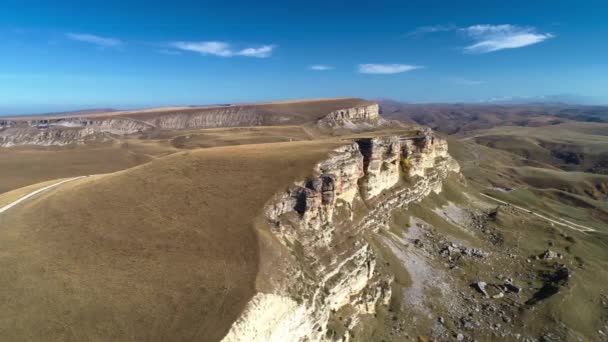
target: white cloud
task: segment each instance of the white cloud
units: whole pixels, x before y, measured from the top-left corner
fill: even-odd
[[[308,68],[311,70],[318,71],[325,71],[335,69],[331,66],[327,65],[318,64],[316,65],[312,65]]]
[[[228,44],[223,42],[211,41],[205,42],[176,42],[172,44],[174,47],[182,50],[196,52],[205,55],[212,55],[224,57],[229,57],[233,55],[233,53],[230,49]]]
[[[275,47],[274,45],[263,45],[263,46],[256,48],[251,48],[251,47],[243,49],[237,52],[236,55],[244,56],[261,58],[265,58],[270,57],[272,52]]]
[[[197,52],[203,55],[211,55],[223,57],[242,56],[262,58],[270,57],[276,45],[265,45],[258,47],[249,47],[239,50],[233,50],[229,43],[218,41],[205,41],[201,42],[175,42],[170,44],[175,48],[187,51]]]
[[[475,43],[464,48],[464,51],[470,53],[487,53],[505,49],[509,49],[518,48],[539,43],[547,39],[553,38],[554,35],[547,33],[538,33],[534,27],[523,27],[512,25],[473,25],[459,30],[475,41]]]
[[[371,74],[392,74],[401,73],[418,69],[423,68],[420,66],[411,65],[403,64],[359,64],[358,69],[358,73]]]
[[[408,33],[408,36],[417,36],[425,34],[441,32],[445,32],[454,30],[456,27],[452,25],[432,25],[430,26],[423,26],[419,27],[412,31]]]
[[[117,47],[123,44],[121,40],[114,38],[103,37],[90,34],[74,33],[67,33],[66,36],[70,39],[76,41],[90,43],[96,45],[100,47]]]

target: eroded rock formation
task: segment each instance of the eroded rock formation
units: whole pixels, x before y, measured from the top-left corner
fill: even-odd
[[[0,131],[0,147],[8,147],[21,145],[58,146],[73,144],[80,144],[90,141],[103,141],[109,139],[108,134],[121,135],[126,135],[145,131],[153,128],[153,126],[147,123],[123,118],[111,118],[113,119],[95,120],[73,119],[52,121],[46,120],[42,121],[30,122],[26,126],[13,124],[13,127],[8,127]]]
[[[334,111],[330,113],[317,122],[320,127],[335,129],[338,128],[356,129],[368,129],[380,126],[386,122],[380,115],[378,104],[373,104],[368,106],[342,109]]]
[[[40,145],[44,146],[57,145],[81,144],[90,141],[101,141],[109,139],[109,135],[124,135],[157,130],[174,130],[204,128],[259,126],[266,125],[284,125],[309,123],[316,123],[321,128],[331,130],[342,128],[353,130],[362,130],[374,128],[389,123],[380,117],[378,104],[359,106],[332,111],[316,122],[317,116],[309,116],[292,113],[284,114],[278,109],[269,110],[268,107],[251,105],[214,107],[210,108],[191,108],[161,112],[141,112],[126,113],[119,116],[111,115],[104,117],[51,117],[43,119],[21,120],[0,120],[0,147],[8,147],[20,145]]]
[[[330,157],[317,165],[311,178],[294,184],[287,191],[278,194],[267,204],[264,217],[269,230],[289,256],[289,264],[275,271],[289,276],[274,281],[273,290],[256,294],[238,321],[234,323],[224,341],[296,341],[300,340],[315,341],[330,339],[349,340],[348,330],[357,326],[363,318],[374,314],[379,306],[388,305],[391,295],[392,275],[380,271],[376,265],[378,257],[370,241],[370,236],[387,225],[391,211],[422,199],[432,192],[439,192],[449,172],[459,172],[459,165],[448,155],[446,141],[438,138],[428,131],[421,131],[417,136],[409,137],[391,136],[359,139],[336,149]],[[339,319],[343,330],[337,329],[335,324]]]

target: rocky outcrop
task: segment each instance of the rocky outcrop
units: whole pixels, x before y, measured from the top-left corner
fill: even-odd
[[[196,112],[179,112],[157,116],[149,119],[145,119],[147,123],[161,129],[178,129],[201,128],[233,127],[244,126],[258,126],[264,123],[264,115],[256,111],[254,107],[238,106],[232,106],[230,107],[220,108],[212,110],[203,110]]]
[[[86,120],[78,119],[50,121],[32,123],[31,126],[16,126],[0,130],[0,147],[8,147],[22,145],[55,146],[60,146],[72,144],[81,144],[90,141],[104,141],[109,139],[108,134],[122,135],[131,134],[144,131],[154,127],[149,124],[127,119],[117,118],[103,120]]]
[[[341,128],[352,129],[357,130],[374,128],[382,125],[387,122],[381,118],[378,104],[373,104],[371,105],[362,107],[348,108],[334,111],[318,121],[318,125],[323,128],[328,128],[332,129]]]
[[[336,149],[330,157],[317,165],[311,178],[294,184],[287,191],[278,194],[267,204],[264,216],[270,230],[292,258],[284,273],[290,276],[274,284],[275,290],[270,293],[258,293],[224,339],[228,341],[254,340],[259,341],[294,341],[303,340],[316,341],[330,339],[349,340],[349,331],[359,324],[362,317],[373,315],[379,307],[390,302],[392,275],[380,271],[377,266],[377,254],[368,240],[369,236],[386,226],[391,211],[422,199],[432,192],[441,192],[442,182],[449,172],[459,172],[458,164],[447,154],[447,143],[425,130],[417,135],[410,137],[391,136],[359,139]]]
[[[42,130],[34,128],[8,128],[0,132],[0,147],[9,147],[21,145],[27,145],[50,146],[52,145],[59,146],[75,143],[83,143],[94,134],[94,131],[90,129],[57,129],[51,128]]]
[[[114,113],[105,117],[54,117],[25,120],[0,120],[0,147],[8,147],[18,145],[68,145],[109,139],[108,134],[124,135],[155,130],[174,130],[204,128],[233,127],[314,123],[320,113],[311,113],[310,108],[302,107],[303,115],[292,109],[282,113],[282,107],[269,105],[231,105],[213,107],[172,109],[164,111],[149,111]],[[366,102],[355,107],[332,111],[317,122],[318,126],[327,130],[343,129],[356,130],[372,129],[389,123],[380,117],[378,105]]]

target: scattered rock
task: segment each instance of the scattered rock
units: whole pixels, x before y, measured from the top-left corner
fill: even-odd
[[[474,328],[474,325],[472,320],[468,318],[463,317],[462,319],[461,317],[461,323],[463,328],[467,330],[470,330]]]
[[[561,255],[551,250],[547,250],[539,256],[542,259],[549,260],[557,258]]]
[[[499,292],[499,293],[491,297],[494,299],[499,299],[504,297],[504,293],[503,292]]]
[[[476,283],[475,282],[475,286],[478,291],[482,293],[485,297],[489,297],[488,292],[487,294],[486,288],[487,284],[485,282],[481,281],[480,281]]]
[[[460,333],[456,335],[456,339],[459,341],[463,341],[464,339],[464,335],[461,333]]]
[[[521,292],[521,288],[515,285],[510,281],[507,281],[504,285],[507,290],[514,293],[519,293]]]

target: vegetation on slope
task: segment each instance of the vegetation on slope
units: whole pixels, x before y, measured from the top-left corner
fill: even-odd
[[[0,221],[0,288],[0,300],[5,304],[0,315],[0,338],[4,340],[197,340],[212,341],[222,338],[253,294],[258,265],[258,246],[254,223],[264,204],[275,192],[309,173],[315,163],[341,143],[323,142],[295,142],[205,149],[174,154],[125,171],[79,180],[50,191],[3,214]]]

